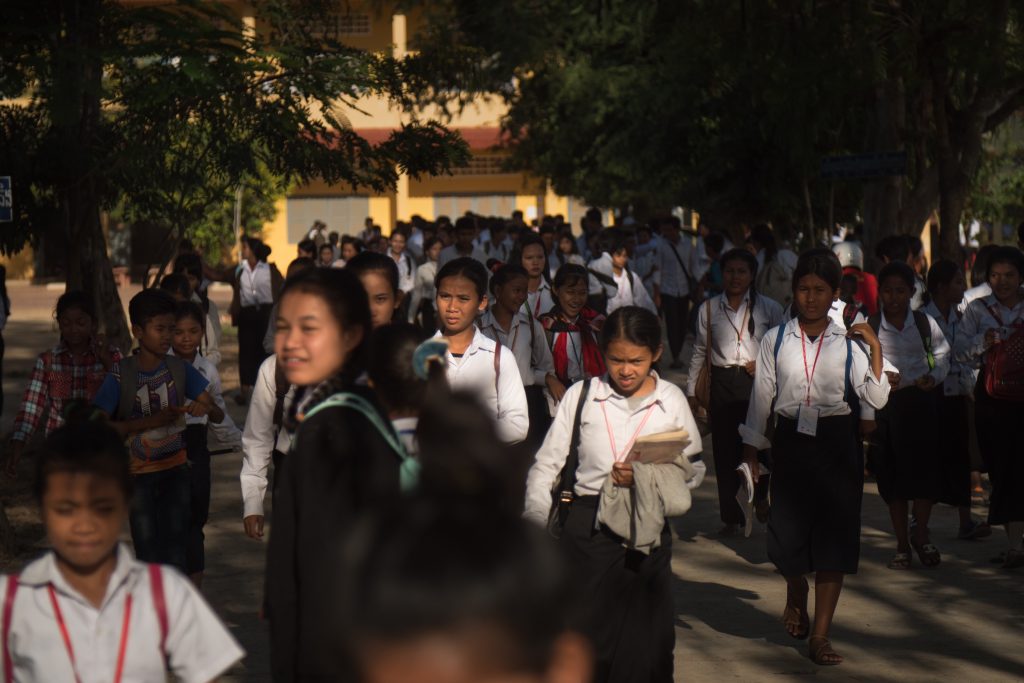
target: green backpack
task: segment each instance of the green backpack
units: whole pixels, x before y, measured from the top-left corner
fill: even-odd
[[[382,420],[378,412],[369,401],[358,395],[345,392],[341,392],[332,395],[305,414],[304,419],[308,419],[322,410],[333,407],[345,407],[353,409],[361,413],[377,430],[380,435],[400,457],[402,461],[400,468],[400,484],[402,492],[408,492],[414,490],[418,483],[421,466],[419,460],[409,455],[391,427]]]

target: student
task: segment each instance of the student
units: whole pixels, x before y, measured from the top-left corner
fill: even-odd
[[[340,264],[336,262],[334,267],[343,267],[351,260],[363,251],[363,244],[358,238],[348,235],[346,235],[341,238],[340,254],[341,252]]]
[[[645,224],[638,227],[636,233],[636,246],[634,250],[633,260],[635,271],[640,277],[652,300],[654,295],[654,286],[659,279],[657,246],[660,240],[655,239],[651,227]],[[571,235],[567,235],[573,249],[576,249],[576,244]],[[560,250],[563,242],[559,241]]]
[[[161,290],[149,289],[136,294],[128,304],[133,336],[140,342],[137,354],[119,361],[106,376],[93,403],[107,414],[116,430],[129,441],[131,468],[136,492],[131,511],[131,532],[136,554],[141,560],[170,564],[186,572],[190,514],[190,477],[184,433],[184,415],[199,417],[208,415],[213,422],[223,421],[224,414],[207,390],[209,382],[190,364],[168,354],[172,342],[177,306],[173,298]]]
[[[102,421],[74,418],[50,435],[35,458],[37,471],[34,492],[51,549],[16,574],[4,576],[2,597],[4,681],[56,681],[103,680],[163,681],[169,669],[177,680],[200,683],[216,679],[245,655],[242,649],[193,586],[175,569],[138,561],[118,539],[130,509],[132,479],[122,438]]]
[[[452,388],[473,392],[489,409],[497,422],[499,434],[508,444],[526,440],[529,428],[528,408],[523,384],[515,357],[509,348],[486,337],[474,323],[476,316],[486,310],[488,299],[486,292],[488,271],[474,259],[460,257],[442,266],[435,280],[440,328],[436,336],[443,336],[449,342],[447,378]]]
[[[249,400],[259,367],[267,355],[263,350],[262,341],[269,322],[271,312],[283,279],[276,266],[271,266],[266,260],[271,250],[260,240],[246,236],[242,241],[242,263],[237,273],[236,283],[239,299],[239,306],[237,318],[239,353],[240,400],[243,404]]]
[[[399,288],[399,272],[395,261],[386,255],[370,251],[364,251],[347,263],[346,269],[357,276],[366,292],[370,306],[373,330],[392,322],[400,308],[404,293]]]
[[[49,435],[63,424],[65,408],[74,400],[92,401],[111,368],[121,360],[121,353],[115,346],[106,343],[102,335],[97,334],[96,325],[97,319],[91,297],[79,290],[71,290],[61,295],[57,301],[54,314],[59,328],[59,341],[55,347],[40,354],[32,370],[14,425],[5,465],[7,476],[14,478],[23,450],[46,414],[45,434]]]
[[[734,249],[721,256],[724,292],[699,307],[693,353],[690,362],[686,393],[694,401],[697,379],[710,353],[711,403],[709,408],[718,490],[720,517],[725,526],[720,533],[729,537],[746,522],[736,499],[741,480],[736,469],[742,462],[742,444],[737,429],[745,420],[752,390],[760,341],[768,331],[783,322],[783,308],[774,300],[758,295],[753,286],[757,270],[757,259],[746,249]],[[767,507],[767,481],[758,488],[758,507],[763,510]]]
[[[544,389],[549,379],[556,379],[551,353],[542,327],[526,308],[528,275],[522,267],[512,264],[496,264],[490,283],[492,297],[490,307],[481,314],[477,322],[480,331],[489,338],[509,349],[515,357],[520,376],[523,381],[528,406],[530,427],[528,441],[538,447],[543,439],[550,421]]]
[[[693,249],[689,239],[682,239],[680,235],[680,225],[669,217],[661,221],[662,238],[658,247],[658,278],[656,282],[653,300],[656,307],[663,312],[671,357],[670,368],[679,369],[683,367],[680,357],[686,334],[689,307],[691,298],[696,296],[694,275],[695,267]]]
[[[963,314],[956,343],[956,360],[981,369],[975,390],[975,417],[981,454],[987,466],[992,487],[988,521],[990,525],[1005,525],[1009,547],[1003,561],[1003,568],[1024,567],[1024,548],[1021,543],[1024,532],[1024,460],[1019,456],[1024,450],[1024,430],[1020,429],[1021,403],[1024,398],[1019,390],[1015,393],[988,381],[990,374],[999,369],[995,363],[1011,360],[1006,356],[1000,361],[1000,345],[1013,343],[1018,349],[1024,325],[1024,291],[1021,287],[1024,273],[1024,254],[1011,247],[1001,247],[991,253],[986,275],[993,294],[974,300]]]
[[[593,663],[587,642],[567,623],[575,602],[565,568],[554,549],[526,522],[501,512],[491,500],[465,501],[436,495],[403,503],[375,518],[366,520],[353,540],[350,556],[353,577],[345,605],[360,671],[359,680],[368,683],[410,682],[457,683],[473,681],[494,681],[582,683],[591,681]]]
[[[198,417],[186,416],[185,443],[190,470],[191,490],[191,518],[187,559],[187,573],[197,587],[201,586],[205,564],[204,537],[203,528],[208,520],[211,490],[210,451],[208,447],[207,432],[209,417],[204,415]],[[229,416],[222,397],[220,376],[215,366],[197,352],[202,342],[205,315],[197,303],[187,301],[178,303],[172,345],[173,354],[194,366],[208,382],[207,391],[223,414],[221,424],[234,432],[230,440],[234,442],[240,440],[241,435]]]
[[[920,240],[914,241],[914,239],[905,235],[890,235],[877,242],[875,249],[876,256],[884,265],[894,262],[902,262],[912,266],[916,260],[915,247],[920,244]],[[924,296],[926,292],[926,285],[915,274],[915,287],[911,302],[911,310],[916,310],[924,304]]]
[[[638,437],[683,429],[688,433],[690,442],[681,455],[691,459],[702,451],[700,434],[681,389],[659,377],[652,369],[662,352],[662,329],[656,315],[638,307],[624,307],[611,314],[603,329],[600,346],[608,368],[607,375],[571,386],[560,404],[551,429],[529,470],[524,517],[542,524],[547,523],[555,482],[567,459],[576,415],[580,415],[578,458],[573,499],[560,543],[573,561],[571,580],[588,599],[586,614],[579,627],[591,639],[597,658],[595,681],[673,681],[674,615],[672,593],[671,534],[667,523],[662,530],[659,545],[648,554],[624,546],[624,540],[596,521],[599,496],[609,475],[617,486],[632,487],[632,465],[624,461]],[[698,485],[700,477],[695,476],[689,485]]]
[[[216,367],[221,363],[220,341],[222,336],[222,328],[219,308],[201,288],[203,280],[202,261],[198,254],[180,254],[175,261],[174,272],[182,274],[187,278],[191,291],[190,299],[201,305],[206,315],[204,340],[201,354]]]
[[[411,256],[406,250],[407,237],[405,230],[395,229],[389,239],[389,244],[386,255],[393,259],[398,269],[399,283],[398,288],[402,293],[403,298],[409,295],[413,289],[416,266]]]
[[[848,298],[844,295],[842,299],[848,303],[857,303],[858,307],[866,309],[865,317],[874,314],[877,310],[878,283],[876,277],[871,273],[864,271],[864,256],[863,251],[859,243],[851,241],[845,241],[833,245],[832,249],[843,267],[844,283],[848,277],[853,279],[847,286],[853,288],[852,296]]]
[[[256,540],[262,539],[264,534],[264,502],[269,479],[269,472],[272,462],[275,474],[274,487],[278,482],[282,463],[291,446],[291,434],[284,427],[284,420],[294,400],[295,387],[288,382],[282,366],[278,365],[276,356],[271,355],[261,365],[250,403],[242,436],[242,449],[243,455],[240,479],[243,504],[243,527],[247,536]]]
[[[492,220],[489,232],[489,236],[487,240],[482,242],[481,247],[487,256],[488,260],[494,259],[505,263],[509,260],[513,245],[509,235],[508,227],[503,220]]]
[[[276,330],[276,317],[279,304],[277,301],[271,309],[271,316],[263,340],[262,345],[264,350],[268,355],[272,355],[274,351],[274,338]],[[295,258],[288,266],[286,273],[286,278],[294,277],[301,272],[317,267],[314,260],[306,258]]]
[[[425,239],[424,246],[425,261],[417,269],[409,309],[409,323],[415,323],[418,319],[421,329],[429,333],[437,329],[436,300],[434,282],[438,267],[438,261],[442,246],[441,242],[436,236]]]
[[[317,247],[315,242],[310,239],[304,239],[298,242],[296,258],[309,258],[315,262],[318,260]]]
[[[442,249],[439,259],[439,267],[442,267],[450,261],[462,257],[471,257],[482,265],[486,265],[487,255],[482,248],[474,244],[477,229],[475,219],[467,215],[456,220],[454,228],[455,236],[455,243]]]
[[[567,264],[559,269],[553,283],[556,302],[555,306],[540,318],[552,355],[555,376],[546,378],[550,414],[555,415],[555,407],[562,399],[568,387],[581,380],[603,375],[606,371],[598,340],[606,317],[587,307],[589,280],[589,272],[582,266]]]
[[[915,285],[914,273],[906,263],[895,261],[884,266],[879,273],[879,292],[880,312],[869,318],[869,325],[876,331],[886,359],[895,366],[896,372],[887,372],[892,390],[886,407],[877,413],[878,428],[871,440],[878,450],[874,461],[877,471],[879,493],[888,505],[897,541],[897,552],[887,566],[891,569],[908,569],[911,564],[911,549],[915,550],[924,567],[935,567],[941,562],[941,555],[929,537],[929,521],[933,505],[941,495],[941,469],[935,463],[939,445],[938,430],[920,429],[921,425],[939,424],[937,400],[949,368],[950,348],[939,325],[924,313],[913,313],[910,304]],[[911,537],[908,527],[908,509],[911,505],[916,523]]]
[[[971,516],[971,469],[969,439],[968,398],[974,387],[973,370],[952,358],[938,401],[938,424],[943,426],[942,438],[938,439],[938,450],[940,454],[941,490],[939,501],[957,508],[959,516],[958,539],[984,538],[992,534],[988,523],[975,521]],[[966,283],[962,272],[955,262],[948,260],[938,260],[930,269],[928,275],[928,289],[931,301],[920,310],[935,320],[951,348],[955,347],[960,325],[959,305],[966,289]]]
[[[792,299],[792,276],[797,260],[797,255],[791,250],[778,248],[772,228],[764,223],[753,227],[747,241],[748,246],[757,257],[759,267],[756,285],[758,293],[774,299],[785,307],[789,305]]]
[[[371,329],[370,307],[359,279],[347,269],[313,269],[285,283],[277,320],[276,355],[288,382],[299,388],[284,425],[294,432],[291,450],[280,468],[274,503],[274,524],[268,547],[266,611],[270,622],[271,663],[273,680],[352,680],[352,655],[335,647],[334,638],[340,629],[344,611],[340,592],[343,546],[357,517],[375,508],[393,504],[399,496],[402,455],[391,446],[394,436],[369,390],[355,383],[364,370],[365,340]]]
[[[525,233],[521,238],[510,259],[511,263],[520,265],[525,269],[528,275],[527,298],[527,306],[532,316],[539,319],[541,315],[550,311],[554,304],[551,289],[550,278],[546,270],[546,260],[543,243],[539,236],[532,233]]]
[[[326,242],[318,248],[319,256],[316,266],[323,267],[333,267],[335,260],[333,246],[329,243]]]
[[[601,257],[588,265],[591,276],[589,293],[591,297],[602,296],[606,302],[606,314],[625,306],[640,306],[656,314],[658,313],[640,278],[628,268],[632,243],[632,238],[625,230],[618,228],[609,228],[601,234]]]
[[[809,657],[818,665],[836,665],[844,661],[833,649],[828,637],[845,574],[856,573],[859,558],[861,501],[863,485],[863,455],[854,425],[857,398],[877,409],[884,407],[889,393],[889,378],[883,373],[881,347],[871,327],[865,324],[854,325],[849,332],[829,319],[829,311],[841,284],[841,266],[828,249],[802,255],[793,273],[793,301],[799,315],[767,333],[761,341],[753,392],[745,424],[740,426],[745,461],[759,480],[758,451],[772,448],[771,503],[768,526],[768,555],[787,582],[787,600],[783,618],[786,631],[795,638],[809,638]],[[815,573],[815,617],[812,631],[809,619],[807,573]],[[766,435],[771,418],[776,424],[771,440]],[[870,347],[870,356],[860,347],[861,340]]]

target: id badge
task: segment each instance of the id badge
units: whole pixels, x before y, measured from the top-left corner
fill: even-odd
[[[798,433],[813,437],[816,437],[817,426],[819,414],[819,409],[803,404],[798,409],[797,429]]]

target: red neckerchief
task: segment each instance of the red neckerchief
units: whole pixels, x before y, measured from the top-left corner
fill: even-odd
[[[605,317],[588,307],[583,308],[575,323],[569,323],[561,319],[560,307],[556,304],[550,313],[541,316],[540,321],[545,330],[555,333],[579,332],[583,349],[579,351],[581,364],[586,378],[604,375],[606,369],[595,335],[603,328]],[[571,382],[568,376],[569,358],[569,334],[561,334],[555,341],[552,351],[556,377],[564,384],[568,386]]]

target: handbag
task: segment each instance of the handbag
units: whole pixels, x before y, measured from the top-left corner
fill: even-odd
[[[1008,337],[988,351],[985,357],[984,369],[985,389],[990,397],[1001,400],[1016,401],[1024,401],[1024,323],[1019,322],[1010,326],[1011,332]],[[1002,327],[1003,322],[994,306],[990,306],[989,311]]]
[[[706,306],[707,314],[707,333],[705,358],[695,382],[694,391],[694,396],[699,406],[708,411],[710,407],[711,391],[711,355],[712,351],[711,326],[711,299],[708,299]]]
[[[548,517],[547,528],[548,532],[552,537],[557,539],[561,537],[575,494],[575,486],[579,461],[579,450],[582,412],[586,402],[591,380],[584,380],[582,390],[576,408],[569,450],[565,463],[552,489],[552,502]]]

